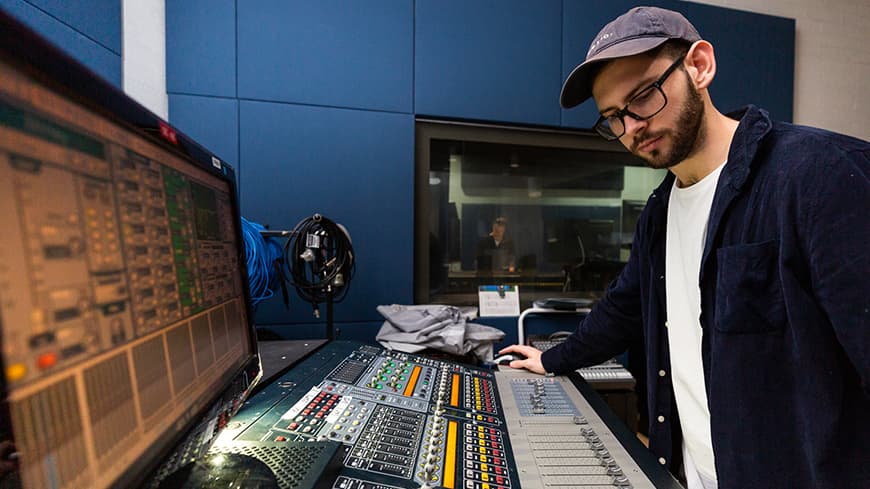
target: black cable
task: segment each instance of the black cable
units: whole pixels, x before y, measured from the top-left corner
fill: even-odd
[[[346,296],[354,271],[354,255],[350,237],[345,228],[323,216],[316,214],[299,222],[290,234],[284,246],[285,280],[295,287],[298,295],[305,301],[311,303],[315,309],[315,314],[319,315],[317,308],[319,303],[325,302],[331,295],[333,302],[340,302]]]

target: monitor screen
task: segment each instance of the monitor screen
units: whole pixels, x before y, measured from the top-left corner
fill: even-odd
[[[144,112],[137,104],[126,105],[120,92],[109,92],[121,105],[102,106],[71,88],[48,82],[38,66],[13,57],[7,44],[0,55],[0,311],[0,349],[4,374],[2,441],[14,443],[21,485],[30,488],[94,488],[136,485],[138,477],[155,467],[190,425],[257,356],[249,316],[234,178],[217,159],[212,169],[112,113],[118,108]],[[72,63],[68,58],[48,59],[48,63]]]

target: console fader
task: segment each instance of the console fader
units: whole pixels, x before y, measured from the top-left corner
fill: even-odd
[[[250,399],[217,440],[211,451],[249,453],[252,443],[260,442],[265,447],[295,447],[331,443],[340,447],[334,451],[318,451],[331,459],[316,462],[277,456],[260,457],[278,475],[308,463],[317,474],[306,474],[307,480],[318,479],[317,488],[350,489],[426,488],[473,489],[513,489],[522,487],[645,488],[654,486],[570,381],[562,377],[542,377],[522,371],[488,370],[337,340],[324,346]],[[278,477],[278,487],[298,485]]]

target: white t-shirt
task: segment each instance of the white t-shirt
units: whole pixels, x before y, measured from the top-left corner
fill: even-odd
[[[701,299],[699,281],[701,260],[704,247],[708,221],[714,195],[723,164],[700,181],[686,188],[677,188],[676,179],[670,196],[668,208],[666,242],[666,305],[672,381],[683,434],[684,450],[689,456],[685,465],[690,489],[697,487],[709,489],[716,486],[716,475],[711,437],[710,416],[707,400],[701,350],[702,330],[700,324]],[[713,486],[707,484],[700,481],[711,482]]]

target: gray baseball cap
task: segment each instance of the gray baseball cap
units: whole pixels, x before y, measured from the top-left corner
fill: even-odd
[[[591,44],[584,62],[575,67],[563,84],[560,99],[561,107],[570,108],[578,105],[592,96],[592,86],[599,64],[609,60],[639,54],[657,47],[670,39],[680,39],[692,42],[702,39],[694,26],[680,13],[656,7],[639,6],[630,10],[609,23],[600,31]]]

